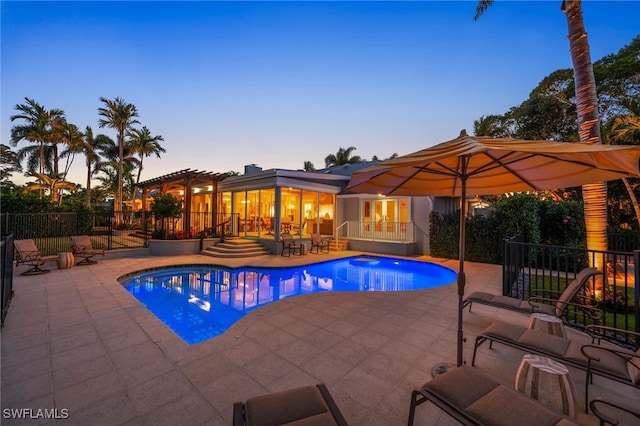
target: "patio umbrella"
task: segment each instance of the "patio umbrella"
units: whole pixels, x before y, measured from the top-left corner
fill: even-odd
[[[474,196],[573,187],[589,183],[601,182],[627,177],[639,177],[640,147],[525,140],[468,136],[464,130],[457,138],[414,153],[388,160],[362,170],[354,172],[346,190],[368,193],[403,196],[439,196],[460,197],[464,201],[469,193]],[[462,365],[462,346],[463,342],[462,321],[463,300],[465,285],[464,261],[466,202],[462,202],[460,211],[458,291],[458,319],[457,366]]]

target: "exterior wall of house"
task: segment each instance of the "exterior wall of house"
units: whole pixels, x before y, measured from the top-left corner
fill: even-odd
[[[408,218],[401,218],[402,222],[406,221],[414,223],[414,240],[406,242],[371,240],[365,238],[361,239],[349,238],[347,237],[347,227],[340,229],[337,233],[338,238],[345,238],[349,239],[349,248],[353,250],[369,251],[393,255],[430,255],[429,236],[429,217],[433,207],[433,201],[431,197],[411,197],[410,201],[402,197],[397,199],[400,203],[408,201],[410,205]],[[352,222],[366,222],[362,206],[365,200],[374,203],[377,199],[369,194],[365,195],[338,195],[336,204],[337,208],[338,226],[347,221]],[[371,227],[375,226],[375,222],[371,222]],[[386,197],[383,199],[393,199],[393,197]]]
[[[429,226],[429,217],[434,208],[434,200],[430,197],[414,197],[412,200],[412,219],[416,228],[415,236],[416,242],[416,254],[426,255],[430,255]]]

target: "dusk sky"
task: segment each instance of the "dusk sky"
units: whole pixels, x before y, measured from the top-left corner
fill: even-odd
[[[90,2],[1,2],[1,143],[9,145],[14,107],[28,96],[46,107],[65,110],[67,120],[83,130],[87,127],[116,139],[114,130],[98,128],[99,97],[121,97],[138,107],[140,123],[164,138],[165,155],[144,159],[143,180],[187,168],[216,172],[243,171],[244,165],[254,163],[262,168],[302,169],[305,159],[322,169],[325,157],[343,147],[356,146],[354,154],[366,158],[407,154],[456,137],[462,128],[472,134],[474,121],[484,115],[501,114],[524,101],[543,78],[557,69],[571,68],[566,18],[560,9],[561,1],[496,1],[478,21],[473,20],[477,1],[371,2]],[[640,1],[582,1],[593,61],[617,52],[640,33]],[[77,155],[68,180],[84,185],[86,172],[84,155]],[[14,181],[22,183],[24,178],[14,175]],[[14,151],[28,144],[22,141]]]

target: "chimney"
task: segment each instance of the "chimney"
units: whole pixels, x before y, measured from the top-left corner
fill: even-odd
[[[262,168],[258,166],[255,164],[251,164],[249,165],[245,165],[244,168],[244,174],[246,175],[258,173],[262,171]]]

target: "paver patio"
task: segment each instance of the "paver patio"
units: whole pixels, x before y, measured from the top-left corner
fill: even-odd
[[[347,420],[352,425],[406,425],[411,391],[429,378],[432,366],[441,362],[456,362],[456,284],[428,290],[390,293],[323,293],[288,298],[254,310],[220,336],[189,347],[116,282],[119,276],[138,270],[165,265],[196,264],[279,266],[313,262],[360,252],[343,252],[285,258],[278,255],[226,260],[202,256],[107,258],[94,265],[76,267],[34,276],[20,276],[21,266],[14,274],[14,296],[1,335],[1,409],[20,408],[68,410],[68,419],[9,420],[3,417],[2,424],[137,425],[231,425],[233,402],[263,393],[324,381]],[[472,313],[464,314],[465,345],[463,358],[470,363],[475,335],[495,318],[525,324],[528,316],[475,305]],[[522,352],[495,344],[493,350],[483,345],[476,366],[512,383]],[[467,263],[467,291],[501,292],[501,266]],[[596,377],[591,396],[603,396],[629,405],[640,400],[640,390]],[[416,425],[446,425],[458,423],[428,403],[417,409]],[[572,369],[579,405],[582,409],[584,373]],[[588,425],[598,424],[594,417],[581,412],[578,419]],[[456,270],[458,261],[429,259]]]

